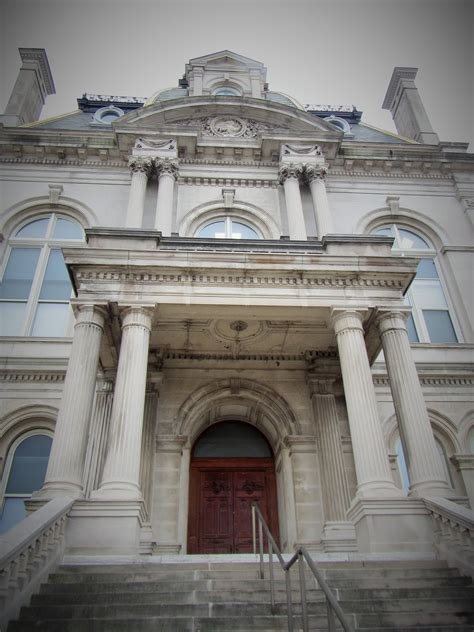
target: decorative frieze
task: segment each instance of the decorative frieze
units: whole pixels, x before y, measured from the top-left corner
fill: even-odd
[[[64,382],[65,376],[65,371],[62,373],[45,373],[9,371],[2,371],[0,374],[0,382],[20,382],[27,383],[25,382],[40,383],[60,383]]]

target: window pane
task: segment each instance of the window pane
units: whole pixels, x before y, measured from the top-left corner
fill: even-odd
[[[409,478],[407,466],[404,452],[401,440],[398,438],[396,445],[397,459],[401,478],[403,490],[408,493],[410,483],[409,482]]]
[[[223,422],[213,425],[200,436],[195,446],[194,452],[194,456],[199,457],[271,457],[271,452],[268,444],[263,436],[257,429],[250,425],[245,423],[229,421],[230,422]]]
[[[43,435],[35,435],[24,440],[16,449],[9,476],[5,494],[30,494],[34,491],[40,489],[43,484],[46,472],[52,440],[49,436]]]
[[[40,252],[40,248],[13,248],[11,252],[2,282],[0,285],[0,298],[19,299],[28,299]]]
[[[427,259],[421,259],[417,269],[416,278],[438,278],[437,271],[433,259],[429,258]]]
[[[410,342],[419,342],[419,339],[414,321],[412,314],[410,314],[406,322],[407,331],[408,333],[408,337]]]
[[[23,227],[16,233],[16,237],[40,238],[46,236],[47,228],[50,218],[50,217],[32,221]]]
[[[413,293],[416,306],[421,309],[447,309],[447,305],[442,288],[438,280],[421,280],[415,279],[411,287]]]
[[[225,237],[225,221],[217,221],[219,222],[214,222],[208,225],[201,229],[198,233],[198,237],[205,238],[221,238]]]
[[[47,299],[60,300],[69,299],[71,295],[71,284],[64,261],[61,250],[51,250],[43,281],[39,299]]]
[[[58,218],[55,225],[53,237],[56,239],[83,239],[83,234],[82,229],[79,225],[72,221],[66,219]]]
[[[419,249],[426,249],[430,246],[421,237],[414,233],[408,230],[399,227],[399,232],[401,243],[397,245],[401,249],[410,249],[414,248]]]
[[[431,343],[456,343],[457,339],[449,314],[447,310],[423,310],[423,314]]]
[[[71,313],[71,309],[69,303],[39,303],[36,313],[31,334],[32,336],[53,337],[65,337],[67,334],[69,319]]]
[[[391,227],[384,227],[374,231],[373,234],[378,235],[385,236],[394,237],[394,235]]]
[[[15,336],[22,335],[27,303],[25,302],[21,303],[13,302],[0,302],[0,336]]]
[[[23,498],[6,498],[3,505],[3,509],[0,515],[0,533],[4,533],[10,529],[27,516]]]
[[[259,237],[255,230],[244,224],[237,222],[232,221],[232,239],[258,239]]]

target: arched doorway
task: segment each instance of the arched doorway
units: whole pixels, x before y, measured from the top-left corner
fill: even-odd
[[[273,534],[278,542],[278,518],[274,460],[272,451],[265,437],[254,427],[247,423],[236,421],[223,421],[208,428],[199,436],[194,445],[190,467],[188,542],[187,553],[240,553],[252,551],[251,502],[257,502]]]

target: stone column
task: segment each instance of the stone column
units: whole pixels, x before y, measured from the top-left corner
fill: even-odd
[[[284,186],[286,206],[290,239],[297,240],[306,240],[307,238],[305,223],[300,190],[300,183],[303,173],[303,166],[290,163],[281,165],[279,172],[279,182]]]
[[[152,311],[149,307],[134,306],[126,308],[122,314],[122,337],[112,412],[111,417],[109,446],[100,488],[91,495],[94,499],[143,500],[139,485],[141,449],[149,341]]]
[[[357,494],[360,498],[367,498],[385,496],[401,496],[402,492],[396,486],[391,476],[389,462],[378,413],[374,387],[365,344],[361,313],[355,310],[333,310],[333,322],[337,341],[353,448],[358,485]]]
[[[142,228],[142,223],[147,183],[152,170],[152,160],[135,157],[131,157],[128,162],[131,172],[131,182],[127,212],[125,226],[128,228]]]
[[[158,176],[158,192],[155,219],[155,229],[159,230],[164,236],[171,236],[174,194],[174,185],[178,175],[179,164],[177,159],[165,158],[155,159],[155,165]]]
[[[84,491],[82,487],[85,455],[87,445],[88,431],[94,397],[99,357],[100,344],[104,327],[105,310],[97,305],[85,304],[77,307],[76,320],[70,357],[65,380],[62,398],[57,420],[53,442],[44,484],[37,497],[48,497],[70,495],[80,497]]]
[[[141,453],[140,474],[140,486],[146,505],[148,516],[151,517],[152,488],[153,484],[154,459],[155,449],[155,435],[156,419],[158,399],[158,389],[156,383],[151,383],[147,385],[145,400]]]
[[[284,492],[284,499],[286,515],[287,551],[288,552],[293,552],[296,545],[298,537],[297,533],[296,514],[295,493],[292,460],[290,454],[290,448],[285,446],[281,450],[282,467]]]
[[[328,201],[325,180],[327,173],[327,166],[323,165],[307,165],[305,168],[305,174],[310,186],[317,227],[317,235],[319,239],[326,235],[334,232],[333,223]]]
[[[410,494],[415,496],[432,495],[448,496],[451,491],[446,480],[442,463],[436,446],[411,349],[405,324],[406,312],[389,311],[378,316],[377,323],[380,332],[383,350],[401,438],[405,453],[410,481]]]

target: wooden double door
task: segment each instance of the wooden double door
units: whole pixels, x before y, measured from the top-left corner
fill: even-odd
[[[188,545],[188,553],[240,553],[252,551],[252,530],[251,503],[256,501],[277,542],[279,537],[278,530],[277,505],[274,462],[269,458],[196,458],[191,461],[190,478]]]

